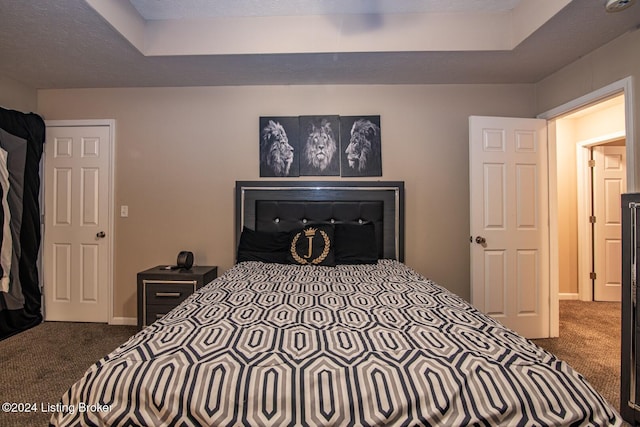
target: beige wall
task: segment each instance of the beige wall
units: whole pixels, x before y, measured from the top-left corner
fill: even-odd
[[[625,131],[624,116],[624,97],[618,97],[620,102],[612,106],[576,116],[572,115],[556,120],[557,172],[558,198],[557,202],[558,210],[558,251],[560,260],[559,267],[559,294],[577,295],[579,290],[578,283],[578,214],[577,177],[578,173],[577,156],[577,144],[590,141],[601,140],[615,133],[621,133]],[[588,216],[589,212],[582,212],[583,216]]]
[[[154,265],[174,262],[179,249],[193,250],[197,264],[219,265],[223,271],[232,265],[234,258],[234,181],[259,179],[258,144],[258,120],[260,116],[273,115],[335,114],[343,115],[376,114],[381,116],[383,151],[383,180],[403,180],[406,186],[406,264],[465,298],[469,299],[469,226],[468,115],[485,115],[533,117],[535,108],[533,85],[395,85],[363,86],[287,86],[43,90],[38,92],[38,110],[48,119],[116,119],[115,208],[115,283],[114,316],[119,317],[136,317],[136,272]],[[119,218],[119,205],[129,205],[129,218]]]
[[[596,139],[602,139],[613,134],[621,133],[625,133],[625,123],[624,96],[620,95],[615,98],[616,102],[612,105],[606,108],[596,110],[587,114],[572,119],[575,123],[576,132],[575,137],[577,142],[584,142]]]
[[[558,221],[558,256],[560,260],[559,264],[559,294],[578,294],[578,255],[577,236],[578,232],[577,217],[577,179],[576,156],[576,129],[574,120],[557,120],[556,125],[557,149],[557,189],[558,199],[557,203]]]
[[[537,109],[538,114],[550,110],[629,76],[633,78],[633,90],[631,96],[635,114],[633,118],[634,132],[632,136],[635,146],[636,165],[640,165],[640,119],[640,35],[640,31],[636,30],[620,37],[578,60],[536,84]],[[571,197],[559,202],[559,210],[564,205],[565,213],[559,213],[559,227],[567,227],[559,230],[560,256],[560,276],[559,293],[577,293],[577,285],[574,281],[577,269],[577,235],[574,231],[577,223],[572,193],[568,193]],[[595,122],[584,117],[580,127],[574,122],[574,139],[570,144],[596,136],[612,132],[621,127],[619,121],[605,123],[603,128],[594,127]],[[636,167],[635,173],[636,183],[640,182],[640,168]],[[575,150],[569,150],[564,153],[575,158]],[[563,194],[559,188],[558,194],[560,200]],[[558,165],[560,170],[562,164],[559,158]],[[610,126],[617,128],[612,130]]]
[[[0,107],[25,112],[36,112],[37,108],[37,93],[36,89],[27,86],[10,78],[0,75]]]
[[[406,263],[465,298],[469,298],[468,129],[468,115],[532,116],[549,110],[628,76],[634,76],[635,142],[640,143],[638,80],[640,76],[640,30],[622,36],[534,85],[457,85],[295,86],[57,90],[38,91],[38,112],[48,119],[116,118],[116,162],[115,215],[122,204],[129,205],[130,218],[116,218],[114,316],[135,317],[135,273],[152,265],[172,262],[180,249],[194,250],[198,264],[217,264],[224,270],[232,265],[234,253],[233,224],[233,186],[235,180],[259,179],[257,147],[258,117],[264,115],[341,114],[380,114],[382,122],[384,180],[404,180],[407,192],[407,224]],[[32,109],[27,90],[20,88],[18,97],[26,106],[11,106],[17,109]],[[0,90],[8,84],[0,77]]]
[[[634,122],[634,132],[633,139],[636,145],[635,152],[635,163],[640,166],[640,151],[637,147],[640,141],[640,30],[634,30],[614,40],[608,44],[581,58],[559,71],[544,79],[536,85],[537,109],[538,113],[543,113],[629,76],[633,78],[633,91],[631,95],[635,113],[633,118]],[[640,168],[636,168],[635,173],[636,183],[640,183]]]

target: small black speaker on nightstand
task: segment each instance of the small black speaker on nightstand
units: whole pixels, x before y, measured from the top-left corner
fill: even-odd
[[[180,268],[189,270],[193,266],[194,258],[193,253],[189,251],[180,251],[177,257],[177,267]]]

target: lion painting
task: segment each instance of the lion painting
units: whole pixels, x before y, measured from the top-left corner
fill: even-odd
[[[359,118],[354,121],[349,134],[349,143],[345,150],[347,168],[343,166],[343,176],[381,176],[381,148],[380,127],[371,120],[364,118]]]
[[[289,139],[283,125],[278,121],[268,119],[268,123],[262,128],[260,143],[261,176],[290,176],[291,169],[294,159],[294,147],[289,143]]]
[[[331,117],[324,117],[322,118],[308,118],[309,121],[306,127],[308,131],[306,142],[303,149],[301,164],[301,174],[316,175],[337,175],[339,172],[339,156],[334,156],[338,150],[338,144],[334,132],[334,127],[339,128],[339,123],[337,117],[333,120],[336,122],[332,125]]]

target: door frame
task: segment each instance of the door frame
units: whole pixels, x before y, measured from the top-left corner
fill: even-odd
[[[107,277],[106,281],[107,285],[107,314],[108,324],[125,324],[113,317],[113,288],[114,266],[114,232],[115,228],[114,223],[114,216],[115,160],[115,119],[88,119],[86,120],[45,120],[46,127],[75,127],[106,126],[109,130],[109,140],[110,148],[108,154],[108,169],[109,174],[108,187],[108,198],[107,205],[108,213],[106,234],[109,244],[109,249],[107,252]],[[45,203],[45,183],[43,178],[41,184],[42,210],[43,214],[42,221],[42,235],[44,238],[44,215],[47,215]],[[43,157],[42,170],[44,170],[47,159],[43,152]],[[42,276],[46,277],[43,270]]]
[[[577,219],[578,227],[578,299],[582,301],[593,301],[593,281],[590,277],[590,273],[592,268],[592,255],[594,250],[592,225],[588,220],[588,216],[583,213],[589,212],[592,195],[591,190],[591,168],[587,165],[590,158],[590,150],[594,147],[611,142],[618,141],[625,138],[625,132],[617,132],[607,135],[601,136],[587,140],[577,142],[576,147],[578,181],[577,179],[578,215]],[[624,162],[628,165],[628,161]]]
[[[558,209],[557,202],[558,198],[557,185],[557,145],[554,119],[578,109],[605,99],[623,92],[625,101],[625,122],[627,166],[627,192],[636,191],[636,181],[635,177],[636,171],[635,146],[633,86],[632,77],[629,76],[538,115],[537,117],[548,120],[548,141],[549,205],[550,261],[549,266],[550,270],[550,330],[551,336],[559,336],[559,270],[558,247]]]

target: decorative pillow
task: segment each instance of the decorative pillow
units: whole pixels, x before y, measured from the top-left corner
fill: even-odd
[[[237,262],[248,261],[259,261],[271,263],[280,263],[284,264],[288,263],[290,232],[263,232],[252,230],[244,226],[238,247],[237,258]]]
[[[333,226],[327,225],[314,225],[305,228],[296,232],[292,232],[290,236],[289,254],[288,256],[290,263],[304,265],[308,264],[312,265],[335,266],[334,251],[334,233]]]
[[[378,260],[378,250],[374,224],[370,222],[366,222],[361,224],[336,224],[334,234],[335,260],[336,264],[375,264]]]

